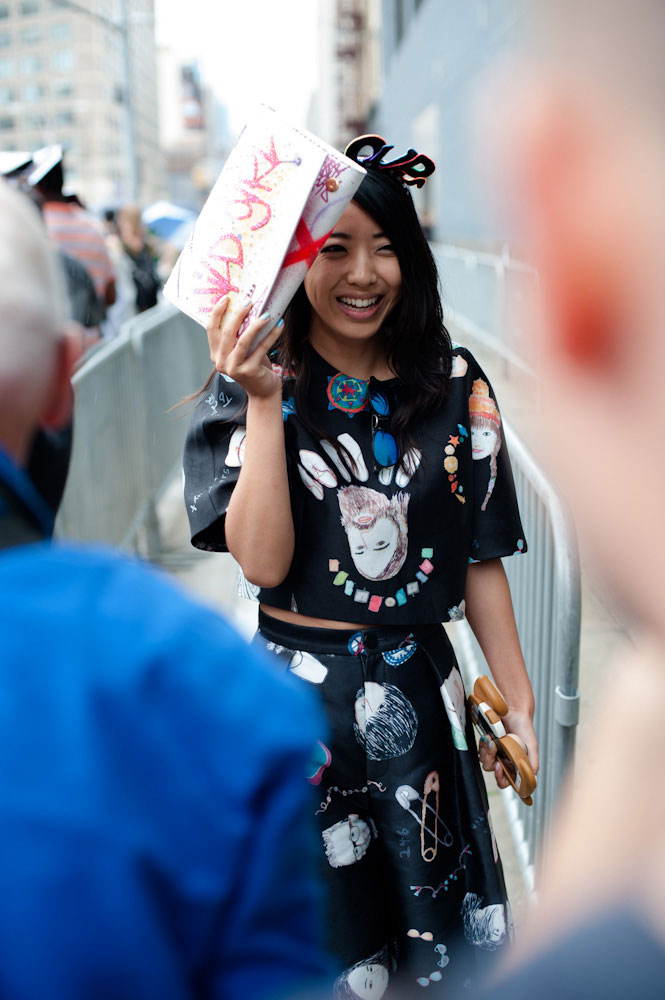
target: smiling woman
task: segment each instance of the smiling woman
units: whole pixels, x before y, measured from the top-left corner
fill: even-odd
[[[511,708],[506,725],[525,739],[537,770],[537,745],[531,722],[533,699],[520,651],[500,557],[525,548],[501,426],[490,385],[470,352],[452,345],[443,321],[435,266],[401,169],[379,162],[384,140],[371,136],[372,160],[354,198],[320,251],[279,325],[261,343],[268,356],[248,349],[266,316],[239,332],[250,306],[235,313],[224,299],[213,310],[207,333],[217,372],[194,415],[185,450],[186,492],[194,545],[233,552],[260,603],[258,642],[280,659],[285,670],[302,661],[328,715],[329,735],[322,734],[314,764],[315,812],[321,819],[321,862],[329,893],[329,947],[340,964],[335,996],[383,997],[393,975],[428,986],[433,995],[452,994],[447,962],[472,985],[493,955],[465,930],[463,902],[467,891],[510,924],[501,866],[494,849],[483,782],[454,653],[440,622],[461,616],[465,601],[475,630]],[[478,448],[481,418],[494,419],[492,448]],[[434,165],[411,150],[403,162]],[[432,942],[446,955],[433,970]]]

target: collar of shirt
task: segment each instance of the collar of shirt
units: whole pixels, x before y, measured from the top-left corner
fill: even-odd
[[[12,499],[17,501],[19,505],[38,526],[44,537],[50,537],[53,531],[54,523],[54,516],[49,507],[35,488],[25,471],[19,467],[4,449],[0,448],[0,486],[6,487],[0,493],[0,518],[5,514]]]

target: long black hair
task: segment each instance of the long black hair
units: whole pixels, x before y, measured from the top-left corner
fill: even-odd
[[[391,429],[398,442],[402,457],[406,454],[422,421],[441,406],[447,395],[452,363],[452,342],[444,324],[437,268],[408,190],[390,170],[369,168],[353,200],[375,221],[392,245],[399,263],[402,281],[400,298],[380,330],[388,363],[402,385],[399,403],[391,419]],[[277,350],[278,363],[295,374],[295,405],[300,418],[312,433],[324,439],[329,435],[310,423],[307,402],[310,375],[306,345],[310,325],[311,307],[302,284],[284,315],[285,325]]]

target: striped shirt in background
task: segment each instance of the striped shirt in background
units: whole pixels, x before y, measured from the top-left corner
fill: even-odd
[[[106,302],[107,285],[115,279],[115,272],[107,250],[105,240],[93,217],[76,203],[47,201],[42,207],[43,217],[50,236],[64,252],[78,259],[86,268],[93,280],[98,297],[102,303]]]

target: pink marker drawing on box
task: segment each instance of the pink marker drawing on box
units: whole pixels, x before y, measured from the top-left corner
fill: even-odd
[[[257,344],[280,318],[319,251],[363,179],[366,170],[303,129],[291,127],[274,111],[262,105],[245,127],[199,215],[192,234],[163,290],[166,298],[203,326],[220,296],[229,294],[232,309],[248,296],[253,300],[252,315],[269,312],[272,322],[262,329]]]

